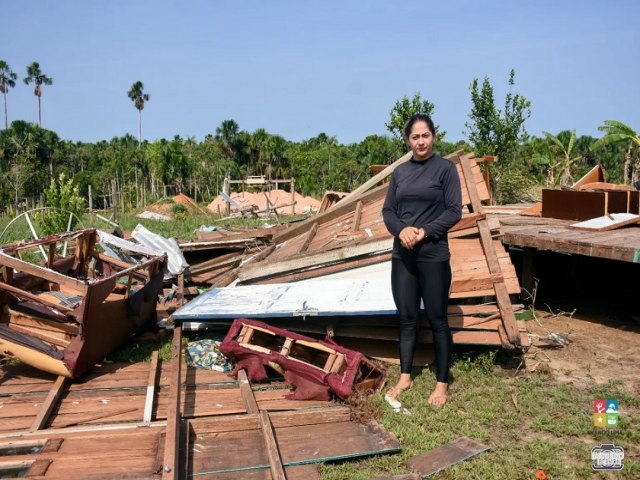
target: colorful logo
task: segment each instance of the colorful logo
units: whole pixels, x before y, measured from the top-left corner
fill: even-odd
[[[594,427],[599,428],[618,428],[618,409],[619,405],[617,399],[596,399],[593,403],[593,415]]]
[[[622,447],[617,447],[613,444],[603,444],[598,447],[593,447],[591,450],[592,470],[623,470],[624,450]]]

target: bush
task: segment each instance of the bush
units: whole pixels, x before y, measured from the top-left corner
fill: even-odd
[[[52,180],[49,187],[45,192],[46,205],[55,209],[45,214],[42,219],[41,227],[43,235],[50,235],[56,233],[64,232],[68,229],[73,230],[77,224],[78,220],[82,215],[84,210],[84,199],[80,196],[78,186],[74,184],[73,179],[67,179],[64,173],[59,175],[58,180]],[[69,225],[69,218],[71,215],[71,225]]]

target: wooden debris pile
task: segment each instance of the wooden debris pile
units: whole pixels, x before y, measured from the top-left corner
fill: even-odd
[[[283,382],[271,381],[269,388],[249,382],[243,370],[234,381],[226,373],[184,367],[181,330],[178,326],[173,339],[173,361],[164,363],[155,351],[150,363],[122,364],[102,364],[72,384],[65,378],[36,371],[24,365],[6,365],[0,369],[0,477],[22,476],[49,479],[101,479],[126,478],[164,479],[193,478],[201,476],[230,479],[318,479],[320,462],[399,452],[400,448],[397,438],[375,422],[364,424],[352,422],[350,408],[326,401],[302,401],[285,399],[292,391]]]
[[[395,163],[343,198],[325,211],[274,234],[271,245],[263,245],[245,254],[231,255],[210,262],[211,268],[217,267],[217,275],[206,282],[212,287],[223,287],[230,285],[253,285],[290,282],[322,278],[331,279],[347,273],[354,275],[364,267],[390,264],[392,239],[383,222],[381,212],[388,184],[377,185],[401,163],[409,159],[411,155],[406,155]],[[466,208],[462,220],[450,230],[453,278],[450,313],[455,343],[461,343],[518,346],[528,342],[523,326],[517,322],[509,295],[520,295],[520,288],[515,270],[500,240],[493,236],[481,203],[490,197],[481,170],[473,156],[458,152],[447,157],[456,164],[461,179],[463,204]],[[394,338],[396,326],[394,318],[387,318],[382,325],[389,330],[381,334],[386,338]],[[342,321],[336,335],[349,331],[350,322]],[[487,303],[485,297],[491,297],[494,301]],[[295,324],[286,327],[296,331]]]

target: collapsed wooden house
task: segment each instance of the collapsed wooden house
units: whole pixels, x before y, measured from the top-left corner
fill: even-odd
[[[6,246],[0,250],[0,265],[3,269],[0,284],[0,354],[11,356],[37,368],[64,377],[75,378],[86,371],[135,334],[149,327],[156,317],[157,297],[162,285],[166,256],[162,255],[145,257],[131,263],[107,255],[96,246],[100,240],[98,232],[94,228]],[[34,263],[41,253],[44,258],[44,266]]]
[[[235,263],[225,258],[226,265],[208,283],[214,287],[225,287],[230,284],[241,286],[307,281],[311,279],[333,280],[345,275],[372,275],[365,267],[390,264],[392,239],[383,223],[381,212],[388,184],[377,185],[401,163],[411,158],[408,154],[323,212],[274,235],[272,244],[249,254],[235,257]],[[449,231],[453,276],[450,310],[450,321],[455,343],[500,345],[508,347],[526,345],[528,340],[523,324],[516,321],[511,295],[520,295],[520,288],[514,266],[499,239],[494,237],[483,210],[482,202],[489,199],[489,194],[481,171],[475,157],[457,152],[447,157],[456,164],[461,180],[464,213],[460,222]],[[380,327],[376,329],[352,328],[363,326],[356,321],[357,315],[335,316],[330,321],[331,332],[337,337],[355,335],[364,339],[368,334],[387,340],[397,339],[394,316],[385,311],[371,324],[371,312],[367,312],[367,325]],[[214,288],[172,315],[176,322],[196,321],[228,326],[233,317],[221,318],[214,299],[218,291]],[[286,329],[322,333],[327,324],[320,322],[290,320],[295,313],[278,318],[271,316],[269,322],[286,322]],[[430,341],[427,321],[421,341]],[[385,279],[389,278],[383,269],[372,273]],[[203,305],[208,302],[209,319]],[[244,306],[250,307],[250,299]]]

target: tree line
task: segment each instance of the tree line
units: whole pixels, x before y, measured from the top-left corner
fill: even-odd
[[[232,119],[225,120],[200,142],[191,137],[147,141],[142,138],[142,110],[150,97],[141,81],[134,82],[127,94],[139,114],[138,139],[129,134],[97,142],[77,142],[61,139],[54,131],[41,128],[39,124],[16,120],[9,125],[6,114],[6,94],[15,84],[17,76],[4,61],[0,60],[0,87],[5,99],[5,129],[0,132],[0,206],[17,205],[22,198],[39,196],[60,173],[72,179],[85,199],[91,190],[93,206],[101,207],[110,193],[114,181],[126,202],[132,206],[157,199],[169,192],[181,191],[200,201],[210,201],[221,192],[225,175],[235,179],[258,175],[273,179],[295,178],[295,191],[320,198],[326,190],[351,191],[370,177],[370,165],[390,164],[406,151],[401,132],[405,121],[414,113],[421,112],[437,117],[435,106],[417,92],[411,98],[404,96],[392,106],[386,126],[389,135],[371,135],[357,143],[343,144],[324,133],[296,143],[260,128],[252,132],[245,131]],[[515,86],[515,72],[511,71],[508,81],[509,89],[502,108],[497,107],[492,86],[487,76],[482,82],[474,78],[469,88],[472,106],[466,126],[466,140],[448,142],[446,133],[438,128],[436,149],[442,156],[462,148],[480,155],[497,155],[500,159],[491,169],[494,195],[496,203],[510,203],[535,200],[542,187],[566,186],[598,163],[604,167],[609,181],[615,183],[636,182],[640,177],[640,137],[631,127],[615,120],[605,120],[599,128],[603,137],[577,136],[574,129],[552,134],[545,131],[543,137],[528,136],[525,123],[531,114],[531,102],[513,90]],[[34,83],[40,112],[41,85],[50,85],[54,80],[43,74],[35,61],[28,68],[24,83]]]

